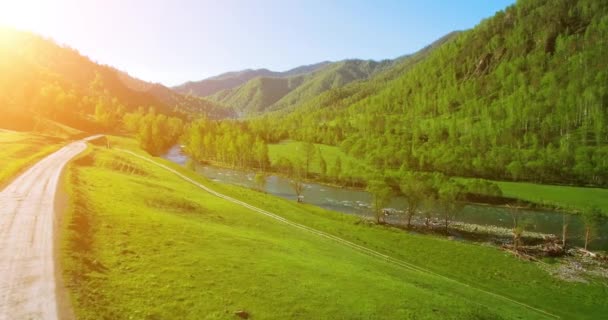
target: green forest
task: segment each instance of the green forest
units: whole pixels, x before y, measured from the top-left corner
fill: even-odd
[[[291,139],[336,145],[349,154],[362,159],[380,171],[403,168],[409,171],[441,172],[447,175],[545,183],[608,186],[608,3],[600,1],[520,1],[470,30],[453,35],[443,45],[432,48],[420,60],[414,56],[401,62],[403,72],[394,78],[382,73],[369,80],[330,90],[300,105],[291,112],[275,112],[249,121],[250,128],[269,142]]]

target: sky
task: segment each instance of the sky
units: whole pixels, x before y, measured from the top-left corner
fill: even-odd
[[[415,52],[451,31],[468,29],[511,4],[515,0],[415,0],[172,0],[0,0],[0,24],[37,33],[73,48],[97,62],[113,66],[146,81],[159,82],[169,86],[202,79],[229,71],[262,68],[278,71],[328,60],[333,61],[351,58],[382,60]]]

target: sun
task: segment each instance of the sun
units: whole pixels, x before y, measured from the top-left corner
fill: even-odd
[[[30,30],[35,29],[40,26],[44,16],[45,7],[44,0],[0,0],[0,27],[11,27],[13,28]]]

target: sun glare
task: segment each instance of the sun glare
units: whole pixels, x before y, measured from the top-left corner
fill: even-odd
[[[0,3],[0,27],[9,27],[26,30],[38,30],[44,20],[45,5],[44,1],[34,0],[2,0]]]

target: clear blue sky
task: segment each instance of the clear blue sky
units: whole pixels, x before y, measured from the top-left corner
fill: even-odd
[[[465,0],[461,1],[401,0],[388,1],[324,0],[164,0],[54,0],[10,0],[0,5],[0,23],[36,32],[74,48],[98,62],[114,66],[144,80],[174,85],[190,80],[198,80],[224,72],[249,68],[267,68],[280,71],[301,65],[327,60],[339,60],[349,58],[378,59],[392,58],[414,52],[450,31],[468,29],[514,2],[514,0]]]

